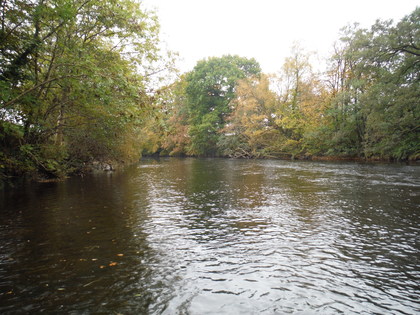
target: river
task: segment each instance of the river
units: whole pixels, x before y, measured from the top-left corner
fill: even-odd
[[[100,173],[56,183],[38,183],[0,192],[0,314],[52,313],[57,314],[365,314],[420,314],[420,166],[398,165],[292,161],[173,158],[156,160],[146,158],[138,164],[116,172]]]

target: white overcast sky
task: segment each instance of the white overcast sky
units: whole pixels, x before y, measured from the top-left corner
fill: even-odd
[[[178,64],[179,69],[183,72],[192,70],[198,60],[213,56],[221,56],[227,54],[235,54],[249,58],[254,57],[260,64],[264,72],[269,73],[280,70],[285,58],[289,55],[292,44],[297,40],[307,51],[316,51],[321,55],[327,55],[332,48],[333,42],[337,40],[340,28],[354,22],[358,22],[364,27],[369,27],[378,19],[392,19],[397,22],[404,16],[410,14],[420,4],[420,0],[141,0],[147,9],[155,9],[158,15],[161,26],[161,38],[166,44],[169,50],[178,52],[181,58]]]

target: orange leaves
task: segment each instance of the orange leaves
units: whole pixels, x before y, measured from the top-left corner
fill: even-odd
[[[113,267],[118,265],[118,262],[112,261],[111,261],[107,264],[109,265],[100,265],[99,268],[101,269],[105,269],[107,267]],[[119,253],[115,255],[118,257],[122,257],[125,255],[121,253]],[[92,261],[96,261],[98,259],[94,258],[96,259],[92,259]]]
[[[99,268],[102,269],[103,269],[109,266],[109,267],[112,267],[117,265],[119,263],[111,261],[108,265],[108,266],[104,265],[100,265]]]

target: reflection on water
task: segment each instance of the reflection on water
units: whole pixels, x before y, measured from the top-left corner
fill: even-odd
[[[44,183],[2,192],[0,198],[0,313],[77,313],[217,314],[295,313],[348,314],[415,314],[420,312],[419,217],[420,191],[420,168],[413,166],[318,163],[308,162],[229,160],[220,159],[164,159],[144,161],[123,171],[71,179],[62,183]]]

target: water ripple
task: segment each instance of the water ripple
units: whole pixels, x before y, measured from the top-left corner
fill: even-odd
[[[23,312],[185,314],[285,314],[289,313],[352,314],[420,314],[419,224],[420,184],[418,167],[404,166],[313,163],[301,162],[174,159],[161,161],[147,160],[125,173],[56,185],[44,195],[40,192],[35,199],[29,196],[0,214],[0,298],[5,302],[0,307],[1,313]],[[20,215],[12,216],[12,211],[21,211]]]

